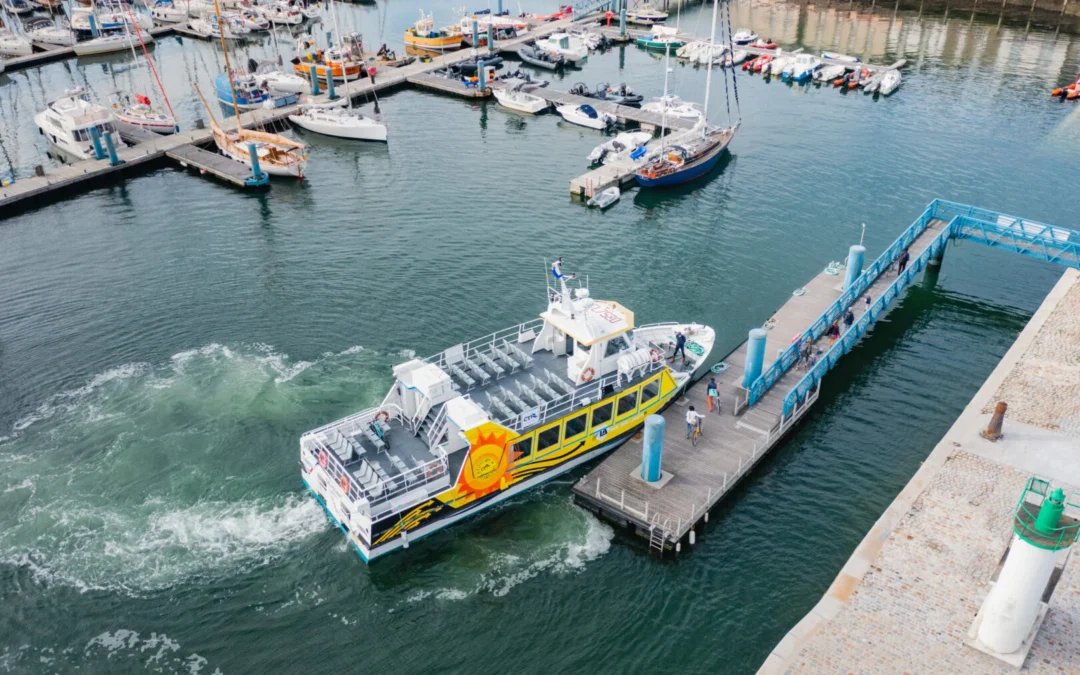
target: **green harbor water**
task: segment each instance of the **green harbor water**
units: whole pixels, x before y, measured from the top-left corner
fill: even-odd
[[[569,491],[578,471],[367,567],[347,545],[299,481],[298,441],[301,432],[378,402],[391,382],[391,365],[533,317],[544,308],[544,260],[563,254],[568,269],[589,274],[594,296],[622,301],[641,321],[694,320],[717,327],[719,356],[731,349],[799,287],[864,235],[870,256],[878,255],[937,196],[1080,229],[1073,203],[1080,174],[1080,107],[1047,96],[1080,69],[1080,38],[955,16],[852,12],[796,5],[735,3],[732,20],[794,49],[851,51],[880,64],[907,58],[903,87],[888,99],[738,76],[738,104],[715,72],[710,108],[716,122],[741,112],[742,126],[720,166],[703,181],[660,192],[630,191],[607,213],[590,212],[568,195],[568,180],[585,171],[585,155],[605,137],[547,115],[527,118],[496,107],[404,89],[380,100],[391,138],[387,146],[359,145],[303,134],[311,162],[306,181],[276,181],[267,193],[247,194],[168,166],[0,218],[0,673],[226,673],[641,672],[752,673],[787,630],[814,606],[848,556],[1000,359],[1060,274],[1055,267],[973,245],[951,246],[940,275],[921,280],[827,379],[810,417],[713,513],[696,546],[673,560],[656,561],[643,545],[573,505]],[[71,61],[0,75],[0,166],[24,177],[38,164],[52,165],[31,116],[65,88],[81,83],[101,99],[146,77],[121,57]],[[153,51],[182,122],[205,116],[191,88],[224,67],[211,43],[163,39]],[[661,94],[665,70],[658,57],[630,47],[597,54],[550,86],[625,82],[648,97]],[[394,46],[421,6],[340,6],[341,23]],[[672,87],[685,99],[702,100],[705,70],[673,64]],[[695,7],[681,16],[683,29],[707,35],[708,12]],[[452,2],[423,5],[449,24]],[[248,48],[251,57],[273,54],[266,41]]]

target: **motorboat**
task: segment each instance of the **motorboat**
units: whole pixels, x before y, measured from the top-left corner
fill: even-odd
[[[818,57],[807,54],[799,54],[795,56],[788,72],[789,79],[793,81],[800,82],[811,79],[816,71],[824,64]]]
[[[901,85],[902,79],[900,71],[896,69],[889,69],[884,72],[881,82],[878,88],[878,93],[883,96],[887,96],[891,94]]]
[[[421,9],[420,17],[413,26],[405,31],[404,40],[406,46],[410,47],[439,52],[446,51],[453,51],[461,48],[463,36],[459,28],[453,27],[435,29],[433,17],[430,13],[426,14]]]
[[[0,4],[6,11],[13,15],[19,15],[29,13],[35,10],[35,4],[27,0],[2,0]]]
[[[527,85],[532,85],[538,88],[546,87],[551,83],[547,80],[533,78],[528,72],[519,69],[515,71],[505,73],[492,79],[492,85],[496,82],[501,82],[504,86]]]
[[[703,47],[697,50],[692,61],[700,65],[715,64],[720,64],[728,55],[728,48],[726,45],[705,43]]]
[[[300,106],[297,112],[288,116],[291,122],[302,129],[329,136],[354,140],[381,142],[387,142],[387,128],[385,124],[363,114],[357,110],[336,105],[332,106],[316,106]]]
[[[565,57],[560,54],[554,52],[550,52],[539,48],[534,45],[527,45],[521,47],[518,51],[519,58],[526,63],[543,69],[554,70],[563,67],[566,62]]]
[[[677,58],[678,58],[694,61],[698,51],[707,47],[709,43],[702,41],[692,41],[686,43],[674,51]]]
[[[297,55],[292,60],[294,72],[298,75],[310,78],[310,73],[313,67],[318,78],[325,81],[330,74],[335,80],[356,80],[364,75],[363,55],[358,54],[346,43],[338,44],[324,50],[317,47],[311,38],[301,38],[297,45]]]
[[[84,36],[89,35],[99,37],[105,33],[137,27],[144,31],[148,31],[154,28],[154,19],[149,15],[127,11],[126,6],[116,3],[107,3],[88,8],[84,7],[73,7],[70,16],[70,28]],[[91,15],[95,21],[91,25]]]
[[[127,124],[162,135],[169,135],[178,131],[176,120],[174,116],[153,106],[148,96],[136,94],[132,97],[126,94],[115,95],[112,102],[114,115],[118,121]]]
[[[741,45],[748,45],[758,40],[759,36],[749,29],[740,29],[733,34],[731,39],[734,44]]]
[[[749,42],[749,46],[755,48],[771,50],[776,49],[780,46],[771,39],[760,39],[760,38],[750,43]]]
[[[111,135],[115,147],[121,147],[121,142],[116,130],[116,119],[111,109],[105,106],[91,102],[82,87],[66,91],[64,96],[48,104],[47,108],[36,115],[34,120],[40,131],[47,138],[52,149],[66,161],[79,161],[96,157],[94,134],[98,136],[98,145],[103,151],[106,147],[105,135]]]
[[[758,57],[744,64],[742,69],[752,72],[762,72],[774,58],[772,55],[766,54]]]
[[[482,55],[478,54],[463,61],[458,62],[450,66],[449,70],[466,77],[475,77],[481,62],[483,63],[486,70],[495,69],[501,69],[503,65],[503,58],[495,54]]]
[[[846,63],[860,63],[861,61],[859,57],[830,51],[821,51],[821,57],[825,59]]]
[[[670,94],[655,98],[642,106],[642,110],[658,113],[670,117],[697,123],[704,118],[704,113],[698,106],[690,102],[684,101],[676,95]],[[642,125],[643,130],[647,125]]]
[[[2,19],[0,19],[0,55],[11,57],[27,56],[33,53],[33,46],[30,39],[27,36],[14,33],[4,25]]]
[[[150,7],[150,14],[154,21],[158,23],[167,24],[186,23],[190,19],[188,4],[185,0],[155,0]]]
[[[55,24],[50,18],[38,18],[27,22],[24,26],[25,34],[30,40],[33,45],[45,50],[74,46],[75,38],[65,17],[60,25]]]
[[[518,112],[537,114],[547,109],[550,105],[548,101],[540,97],[521,90],[521,85],[505,88],[494,88],[492,92],[499,105]]]
[[[587,206],[603,210],[615,204],[621,198],[621,192],[618,186],[614,186],[603,190],[595,195],[587,201]]]
[[[232,40],[245,40],[250,37],[251,31],[236,15],[210,15],[190,20],[188,25],[189,29],[199,34],[204,38]]]
[[[824,65],[813,74],[813,79],[818,82],[831,82],[838,78],[842,77],[847,70],[845,66],[838,64],[831,64],[829,65]]]
[[[616,88],[604,83],[598,84],[594,90],[590,90],[584,83],[578,82],[567,91],[571,94],[606,101],[622,105],[637,105],[642,102],[643,96],[634,92],[625,83],[621,83]]]
[[[777,77],[781,76],[784,70],[788,68],[795,58],[789,55],[781,55],[779,54],[762,68],[762,74],[772,77]]]
[[[650,26],[665,22],[669,16],[667,12],[654,8],[650,3],[645,3],[635,9],[627,11],[626,18],[627,23],[639,25]]]
[[[140,36],[127,31],[98,36],[89,40],[78,41],[73,46],[74,53],[79,56],[87,56],[134,49],[140,45]],[[154,44],[154,37],[148,32],[141,32],[141,44],[147,46]]]
[[[304,20],[303,14],[297,10],[287,5],[274,3],[267,5],[258,5],[252,8],[273,25],[284,25],[289,26],[301,24]]]
[[[591,164],[604,164],[616,158],[627,157],[632,153],[648,143],[654,137],[651,132],[639,131],[621,132],[613,138],[595,147],[586,158]]]
[[[249,58],[248,65],[248,72],[254,74],[259,85],[272,93],[287,94],[302,94],[311,88],[310,79],[290,72],[283,71],[277,61],[271,60],[256,61]]]
[[[257,156],[260,170],[269,176],[302,178],[307,162],[306,145],[277,134],[244,129],[239,123],[239,108],[235,106],[237,131],[226,131],[219,126],[213,113],[197,85],[194,86],[210,117],[212,137],[220,153],[252,168],[252,152]]]
[[[881,83],[882,83],[884,76],[884,72],[878,72],[874,73],[862,86],[864,94],[872,94],[877,93]]]
[[[546,290],[546,307],[539,317],[469,341],[448,335],[451,346],[428,358],[413,358],[392,368],[393,378],[381,403],[302,434],[299,440],[300,475],[304,484],[366,563],[399,549],[416,548],[422,538],[485,511],[620,446],[640,430],[647,416],[661,411],[678,399],[710,358],[716,337],[713,328],[693,323],[668,323],[634,327],[635,313],[616,302],[592,298],[587,283],[560,276]],[[676,365],[667,361],[677,332],[687,337],[688,363]]]
[[[598,130],[605,130],[615,124],[617,118],[609,113],[597,111],[592,105],[583,104],[581,105],[567,105],[557,106],[556,110],[564,120],[572,124]]]
[[[262,81],[258,75],[241,72],[233,72],[230,77],[229,73],[219,74],[215,79],[215,86],[217,99],[222,105],[235,107],[244,110],[249,110],[261,108],[279,108],[297,103],[297,98],[295,94],[280,92],[272,92],[262,85]],[[233,94],[235,90],[235,101]]]
[[[635,43],[639,46],[651,50],[670,50],[675,51],[680,47],[684,45],[685,41],[678,37],[678,29],[673,27],[663,26],[654,26],[651,33],[638,37]]]
[[[239,14],[239,21],[251,32],[265,32],[271,30],[271,22],[262,13],[250,8],[243,8]]]
[[[566,33],[554,33],[537,40],[535,44],[537,48],[560,55],[567,61],[575,65],[579,65],[587,61],[589,50],[581,39]]]

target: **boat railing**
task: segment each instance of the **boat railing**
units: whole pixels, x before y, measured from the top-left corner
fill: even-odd
[[[517,343],[522,342],[522,338],[534,339],[539,333],[537,329],[543,325],[544,319],[538,318],[500,330],[480,338],[461,344],[463,355],[470,355],[477,352],[489,352],[504,340]],[[421,359],[442,368],[448,366],[445,349],[443,352]]]

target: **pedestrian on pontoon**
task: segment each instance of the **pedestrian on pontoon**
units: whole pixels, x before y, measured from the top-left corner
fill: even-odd
[[[843,318],[843,321],[845,325],[845,330],[850,329],[856,319],[850,307],[846,312]]]
[[[676,341],[675,350],[671,358],[671,362],[674,363],[676,358],[681,351],[682,354],[683,363],[686,363],[687,358],[685,349],[686,337],[681,331],[676,331]]]
[[[708,410],[712,413],[715,403],[715,409],[718,414],[720,411],[720,402],[718,386],[713,376],[708,383],[706,392],[707,396]]]
[[[903,273],[910,259],[909,251],[906,248],[900,255],[897,262],[898,266],[897,275],[899,275]]]

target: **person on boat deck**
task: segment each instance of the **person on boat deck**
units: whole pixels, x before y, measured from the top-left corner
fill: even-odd
[[[691,405],[688,410],[686,417],[687,425],[687,438],[690,438],[693,432],[695,427],[699,425],[704,418],[704,416],[696,412],[694,406]]]
[[[562,272],[561,268],[563,260],[562,256],[559,256],[552,264],[551,272],[554,278],[557,281],[564,278],[571,279],[576,278],[576,275],[572,273],[565,275]]]
[[[680,331],[676,331],[676,343],[675,350],[671,359],[672,364],[680,352],[682,353],[683,363],[685,363],[687,359],[685,348],[686,340],[686,336]]]

